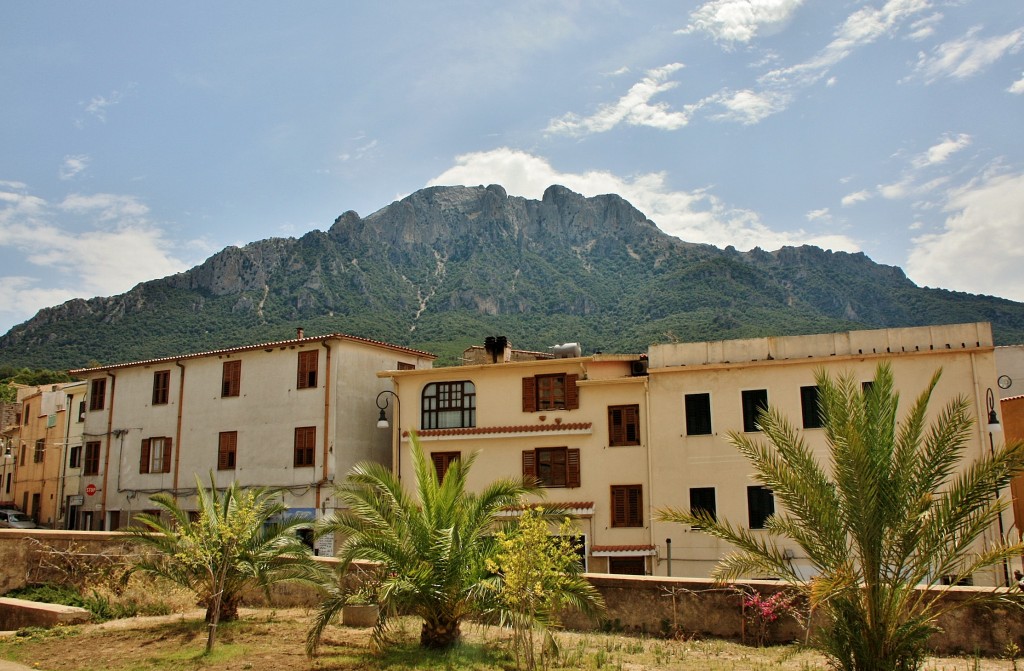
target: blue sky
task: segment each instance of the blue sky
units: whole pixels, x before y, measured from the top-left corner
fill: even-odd
[[[501,183],[509,193],[537,199],[552,182],[589,195],[618,192],[669,233],[688,241],[748,249],[804,244],[865,253],[877,262],[900,266],[920,285],[1024,299],[1024,3],[1005,0],[712,0],[708,2],[263,2],[39,2],[0,2],[0,332],[70,298],[115,295],[141,282],[186,270],[226,246],[326,229],[346,209],[365,216],[425,185]]]

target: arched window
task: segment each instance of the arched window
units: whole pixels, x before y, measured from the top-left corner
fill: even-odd
[[[424,389],[422,394],[421,429],[462,428],[475,427],[475,385],[470,381],[455,381],[430,383]]]

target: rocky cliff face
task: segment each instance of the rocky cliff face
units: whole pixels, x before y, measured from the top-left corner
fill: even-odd
[[[434,349],[503,331],[519,346],[539,348],[567,340],[590,341],[592,349],[637,351],[652,342],[824,331],[838,329],[992,320],[998,340],[1024,340],[1024,306],[1011,301],[917,288],[898,268],[878,265],[862,254],[834,253],[811,247],[741,252],[688,243],[664,234],[640,212],[616,194],[587,198],[558,185],[549,187],[539,201],[509,196],[501,186],[433,187],[417,192],[364,218],[348,210],[326,231],[313,231],[298,239],[269,239],[223,250],[188,272],[142,284],[120,296],[73,301],[44,310],[0,339],[0,354],[7,362],[38,366],[78,366],[90,361],[132,360],[289,336],[300,322],[308,333],[338,331]]]

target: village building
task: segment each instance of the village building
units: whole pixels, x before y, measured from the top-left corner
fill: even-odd
[[[986,393],[997,380],[990,324],[969,324],[651,346],[645,354],[581,354],[567,347],[553,355],[513,356],[511,347],[492,338],[485,348],[466,352],[467,365],[426,370],[384,371],[378,375],[392,381],[399,403],[394,462],[403,482],[411,482],[412,432],[440,475],[453,460],[479,452],[469,483],[473,489],[501,476],[537,477],[547,495],[541,500],[572,512],[588,571],[704,577],[730,548],[697,529],[654,521],[653,512],[663,507],[700,508],[756,531],[777,510],[773,494],[757,481],[749,464],[728,441],[729,432],[757,435],[756,413],[770,403],[803,428],[806,440],[824,460],[826,445],[817,410],[815,370],[850,374],[868,384],[882,360],[891,364],[904,409],[925,387],[936,369],[944,370],[931,404],[932,417],[951,399],[963,395],[980,421],[971,435],[964,458],[973,460],[988,452]],[[810,577],[808,562],[794,546],[791,560]],[[1002,574],[974,576],[978,584],[1003,583]]]
[[[375,428],[378,395],[385,394],[390,386],[374,374],[380,369],[417,369],[430,367],[435,357],[425,352],[343,334],[306,337],[300,329],[295,339],[129,363],[73,370],[69,373],[86,381],[80,481],[82,496],[75,528],[116,530],[130,524],[135,513],[155,511],[148,497],[157,492],[170,492],[186,510],[193,505],[197,484],[208,486],[211,476],[219,488],[236,480],[241,486],[281,488],[285,503],[296,513],[312,517],[332,506],[333,483],[359,461],[374,460],[390,465],[389,437]]]

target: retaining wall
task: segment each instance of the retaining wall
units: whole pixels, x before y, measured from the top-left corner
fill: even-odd
[[[604,628],[655,635],[673,631],[739,640],[751,640],[751,632],[746,631],[739,589],[752,590],[767,596],[782,589],[782,584],[769,581],[744,581],[725,588],[705,579],[588,574],[588,578],[603,595],[608,609],[607,619],[598,624],[572,614],[566,618],[565,626],[576,629]],[[126,534],[118,532],[98,532],[0,529],[0,594],[32,583],[58,579],[61,571],[41,566],[43,558],[53,559],[52,551],[72,549],[97,561],[128,561],[133,551]],[[992,607],[969,604],[939,620],[943,631],[930,640],[931,649],[939,654],[960,653],[1001,656],[1010,641],[1024,649],[1024,594],[1020,594],[1021,604]],[[318,598],[317,590],[303,585],[277,585],[272,592],[272,603],[279,607],[316,605]],[[790,617],[776,623],[769,631],[769,643],[801,640],[807,635],[803,625]],[[992,589],[977,587],[953,587],[940,598],[967,602],[979,592]],[[247,596],[247,604],[264,605],[263,594],[255,593]],[[330,564],[334,559],[319,559]]]

